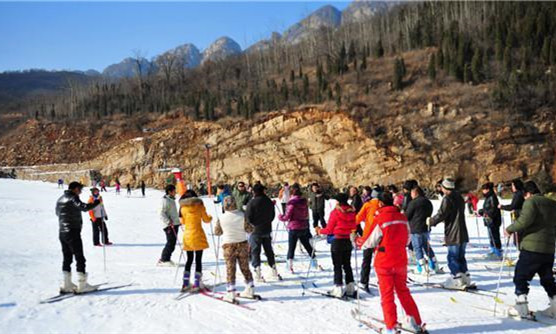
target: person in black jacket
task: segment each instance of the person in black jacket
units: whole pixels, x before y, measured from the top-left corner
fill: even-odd
[[[354,209],[356,214],[357,213],[362,209],[363,203],[361,196],[359,194],[359,190],[356,186],[351,186],[349,190],[349,199],[351,200],[350,204]]]
[[[513,195],[511,203],[508,205],[504,205],[498,204],[498,208],[505,211],[512,211],[512,221],[516,220],[519,216],[523,206],[525,200],[524,195],[524,186],[523,182],[519,179],[514,179],[511,183],[511,187]]]
[[[326,228],[325,213],[325,201],[329,198],[323,192],[321,186],[317,183],[313,183],[311,186],[311,191],[309,195],[309,206],[312,212],[313,223],[313,227],[316,228],[320,223],[322,228]]]
[[[432,203],[426,198],[422,189],[418,186],[414,186],[410,193],[412,198],[407,207],[405,214],[407,216],[410,228],[411,236],[411,241],[417,262],[417,271],[419,274],[423,273],[423,266],[426,274],[430,271],[436,271],[436,260],[434,252],[429,242],[429,229],[426,223],[427,218],[431,217],[433,210]],[[427,266],[427,261],[424,257],[425,253],[428,259],[428,269]]]
[[[418,182],[415,180],[407,180],[403,183],[402,190],[404,197],[401,208],[401,211],[404,212],[406,211],[409,204],[412,199],[411,192],[414,187],[418,186]]]
[[[83,223],[82,218],[82,212],[86,212],[93,209],[101,203],[97,198],[93,203],[88,204],[82,203],[79,197],[82,191],[83,185],[78,182],[71,182],[62,196],[57,200],[55,211],[59,221],[59,239],[61,243],[63,255],[63,273],[64,281],[60,289],[61,293],[94,291],[96,287],[92,286],[87,283],[87,275],[85,269],[85,258],[83,252],[83,247],[81,237],[81,231]],[[74,257],[77,263],[76,265],[78,276],[78,286],[74,285],[71,280],[71,264]]]
[[[269,265],[272,269],[272,273],[273,279],[280,280],[281,278],[277,271],[275,263],[275,255],[273,251],[271,234],[272,232],[272,223],[275,217],[274,202],[264,193],[265,187],[258,183],[253,186],[254,197],[248,203],[245,210],[245,216],[248,223],[254,226],[254,231],[250,234],[249,242],[251,249],[251,258],[252,264],[255,269],[255,277],[257,281],[262,281],[260,253],[263,247]]]
[[[491,181],[482,185],[481,189],[485,199],[483,203],[483,208],[479,211],[479,215],[483,216],[484,223],[488,230],[490,243],[490,253],[485,255],[485,259],[500,260],[502,256],[502,248],[500,236],[501,218],[501,213],[499,207],[499,202],[497,196],[494,191],[494,185]]]
[[[435,226],[441,222],[445,222],[445,243],[448,249],[448,253],[447,258],[451,276],[444,284],[445,288],[459,289],[463,289],[472,284],[465,255],[467,243],[469,242],[469,238],[465,220],[465,203],[460,193],[455,190],[455,182],[450,179],[445,179],[441,184],[443,196],[441,204],[437,214],[432,217],[427,219],[427,225],[431,226]]]

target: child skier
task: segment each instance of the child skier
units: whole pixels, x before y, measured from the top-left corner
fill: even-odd
[[[197,290],[205,288],[202,284],[202,260],[203,250],[209,247],[201,222],[210,223],[213,218],[207,214],[205,207],[202,201],[193,190],[187,190],[179,200],[180,208],[181,223],[184,227],[183,244],[183,248],[187,256],[183,278],[182,293],[190,289],[190,273],[193,262],[195,259],[195,269],[193,289]]]
[[[334,282],[335,286],[331,293],[334,297],[341,298],[345,296],[351,297],[355,297],[356,291],[351,265],[352,237],[355,238],[356,225],[356,210],[348,204],[349,194],[341,193],[334,198],[338,203],[335,209],[331,212],[327,226],[321,229],[316,226],[317,234],[334,235],[334,239],[331,245],[331,251],[334,268]],[[344,290],[342,278],[342,270],[345,275],[346,288]]]
[[[93,234],[93,242],[94,246],[102,246],[99,237],[102,232],[103,244],[106,245],[112,245],[108,237],[108,231],[105,222],[108,218],[103,202],[102,196],[100,196],[99,188],[93,187],[91,190],[91,195],[88,201],[89,204],[93,203],[97,200],[99,200],[100,204],[91,210],[89,212],[90,219],[92,224]]]
[[[227,293],[223,299],[229,302],[235,302],[236,291],[235,287],[236,273],[236,264],[238,264],[245,280],[245,290],[239,295],[248,298],[254,298],[254,290],[253,277],[249,267],[249,248],[246,236],[246,233],[250,233],[253,229],[251,225],[246,222],[244,214],[238,209],[233,196],[226,196],[223,201],[223,207],[225,211],[216,224],[215,231],[215,235],[222,236],[222,245],[227,272]]]

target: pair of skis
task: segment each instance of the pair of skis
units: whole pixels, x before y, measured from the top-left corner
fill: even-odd
[[[366,315],[364,316],[355,309],[352,309],[351,312],[352,317],[361,324],[376,332],[377,333],[382,334],[386,332],[385,324],[384,320],[373,316]],[[424,330],[418,332],[409,328],[405,328],[399,323],[395,330],[399,333],[404,332],[415,334],[428,334],[428,331]],[[423,329],[425,326],[423,323]]]
[[[239,302],[237,299],[232,302],[224,299],[224,293],[218,292],[214,292],[209,288],[206,287],[201,289],[191,289],[187,291],[180,292],[174,299],[176,300],[180,300],[192,295],[198,294],[207,297],[233,305],[249,310],[254,311],[252,307],[246,305]],[[253,298],[245,297],[240,295],[240,293],[236,293],[236,298],[241,299],[247,299],[249,300],[260,301],[264,299],[259,295],[254,295]]]
[[[102,283],[94,286],[98,288],[92,291],[77,293],[78,292],[70,293],[61,293],[57,295],[50,297],[40,301],[40,304],[49,304],[61,301],[72,297],[93,294],[99,292],[107,291],[112,290],[128,287],[133,285],[133,283],[119,285],[100,288],[100,287],[109,283]]]

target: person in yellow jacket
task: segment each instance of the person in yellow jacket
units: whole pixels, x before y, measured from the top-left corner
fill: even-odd
[[[201,222],[210,223],[213,218],[207,214],[206,209],[202,201],[193,190],[187,190],[181,198],[179,202],[180,206],[180,221],[184,228],[183,241],[183,250],[186,251],[187,257],[183,278],[182,293],[190,289],[190,274],[193,261],[195,259],[195,266],[194,283],[192,289],[198,290],[204,288],[202,284],[202,260],[203,250],[209,247]]]
[[[357,225],[364,221],[365,225],[363,230],[362,239],[366,240],[370,234],[372,229],[371,229],[376,211],[379,207],[378,193],[377,190],[373,190],[371,194],[372,199],[366,202],[356,216],[356,221]],[[370,292],[369,287],[369,280],[372,258],[374,250],[373,248],[367,248],[363,250],[363,259],[361,269],[360,283],[360,288],[366,291],[366,292]]]

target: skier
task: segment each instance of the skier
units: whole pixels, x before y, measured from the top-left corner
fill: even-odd
[[[117,179],[116,178],[115,185],[116,195],[120,195],[121,185],[120,181]]]
[[[498,204],[498,208],[505,211],[512,211],[512,221],[518,218],[522,209],[524,201],[525,201],[523,192],[524,188],[523,182],[519,179],[514,179],[511,183],[511,189],[513,194],[511,203],[508,205],[504,205]]]
[[[478,205],[479,200],[477,196],[471,192],[468,192],[465,196],[465,202],[467,205],[469,214],[472,215],[477,213]]]
[[[427,218],[431,217],[433,210],[433,206],[430,200],[426,198],[423,191],[419,186],[415,185],[410,193],[412,199],[408,205],[405,214],[408,220],[411,232],[411,241],[416,258],[417,273],[422,274],[423,272],[423,267],[425,269],[424,273],[428,274],[429,271],[436,272],[437,268],[435,255],[429,241],[429,234],[428,227],[426,223]],[[428,261],[428,268],[427,265],[427,261],[423,255],[426,254]]]
[[[275,217],[275,213],[274,204],[270,198],[265,194],[265,188],[260,184],[253,185],[254,198],[246,205],[245,215],[247,222],[255,228],[249,238],[249,244],[251,248],[251,258],[252,264],[255,269],[255,277],[257,281],[262,281],[260,253],[261,253],[261,246],[264,250],[268,264],[272,269],[272,278],[279,281],[281,278],[277,271],[275,260],[275,255],[272,246],[272,223]]]
[[[407,219],[393,203],[392,193],[384,192],[378,195],[380,207],[376,213],[370,235],[367,239],[359,238],[355,241],[358,245],[376,249],[375,270],[378,278],[382,309],[383,311],[387,334],[396,333],[397,320],[396,307],[394,296],[395,292],[406,315],[402,321],[402,327],[418,333],[426,333],[416,304],[407,286],[407,259],[406,246],[409,242],[409,227]]]
[[[361,198],[363,203],[363,204],[371,200],[372,188],[369,186],[365,186],[363,189]]]
[[[339,298],[343,298],[344,296],[355,297],[356,291],[351,264],[352,240],[355,240],[356,222],[356,210],[348,204],[349,195],[344,193],[340,193],[335,198],[338,203],[330,215],[327,227],[321,229],[316,227],[317,233],[325,235],[335,235],[331,245],[331,253],[334,269],[334,287],[330,295]],[[344,272],[346,286],[345,291],[343,285],[342,274]]]
[[[99,234],[102,233],[103,241],[103,245],[112,245],[108,237],[108,232],[105,221],[107,222],[108,218],[104,205],[102,197],[100,196],[99,189],[94,186],[91,190],[91,195],[87,203],[94,203],[97,199],[101,203],[93,209],[89,211],[89,214],[92,225],[93,233],[93,242],[94,246],[102,246],[100,242]]]
[[[325,214],[325,202],[328,198],[323,192],[319,184],[314,182],[311,186],[311,191],[309,197],[309,205],[311,209],[312,213],[313,223],[313,227],[316,228],[320,223],[323,229],[326,227]]]
[[[100,191],[103,192],[107,192],[106,187],[106,183],[104,179],[103,178],[100,182]]]
[[[245,233],[251,232],[252,228],[247,222],[243,213],[238,208],[232,196],[226,196],[223,201],[224,213],[216,224],[215,229],[215,235],[222,236],[222,245],[227,272],[227,292],[223,300],[234,303],[236,295],[235,283],[236,279],[236,264],[238,264],[245,280],[245,287],[244,291],[240,293],[240,296],[248,298],[254,298],[254,290],[253,277],[249,267],[249,248]]]
[[[371,232],[371,228],[373,224],[374,218],[376,211],[379,207],[379,202],[378,198],[379,193],[376,189],[371,192],[372,199],[364,204],[361,210],[357,213],[356,220],[357,225],[360,225],[364,220],[365,224],[362,233],[362,238],[367,239]],[[371,248],[363,247],[363,258],[361,268],[361,273],[359,285],[361,289],[362,289],[368,293],[370,292],[369,285],[369,280],[372,260],[374,249]]]
[[[397,187],[394,185],[392,184],[387,186],[387,190],[392,194],[393,200],[394,205],[401,209],[405,197],[404,196],[401,192],[400,194],[399,191]]]
[[[290,187],[288,183],[289,182],[285,182],[283,187],[279,190],[279,193],[278,198],[280,199],[282,210],[282,212],[285,212],[287,203],[289,200],[291,196],[290,195]]]
[[[526,318],[530,318],[527,297],[529,290],[529,283],[535,275],[539,274],[540,282],[548,295],[550,305],[548,309],[541,311],[543,315],[556,318],[556,284],[554,280],[553,270],[556,236],[555,232],[556,222],[556,202],[542,195],[536,184],[532,181],[527,181],[524,186],[525,200],[521,214],[504,232],[507,237],[514,233],[519,233],[521,237],[519,258],[515,268],[514,280],[516,299],[516,305],[508,311],[510,315]]]
[[[176,187],[171,184],[165,187],[165,194],[162,198],[159,212],[161,221],[166,238],[166,243],[157,265],[162,266],[175,266],[175,263],[171,261],[171,256],[176,246],[180,223],[179,216],[175,200],[176,192]]]
[[[197,195],[193,190],[187,190],[184,195],[180,198],[180,205],[181,223],[184,229],[183,242],[183,248],[187,255],[186,263],[183,278],[182,293],[190,289],[190,273],[193,262],[195,259],[195,269],[193,289],[196,290],[203,289],[202,278],[202,260],[203,250],[209,247],[201,222],[210,223],[212,220],[212,216],[208,215],[202,200]]]
[[[288,222],[287,226],[288,232],[288,246],[287,259],[289,263],[289,268],[293,273],[293,261],[298,239],[300,241],[311,258],[311,266],[318,267],[314,250],[310,242],[312,237],[309,229],[308,208],[307,201],[303,196],[299,184],[296,183],[291,186],[292,198],[287,202],[286,213],[279,215],[279,221]]]
[[[221,184],[217,185],[217,192],[216,199],[213,204],[217,204],[222,203],[222,213],[226,212],[224,211],[223,202],[224,198],[230,196],[227,186],[223,185],[224,184]]]
[[[494,184],[490,182],[482,185],[482,192],[485,198],[483,204],[483,208],[479,210],[479,215],[483,217],[484,223],[488,230],[490,242],[490,252],[484,256],[485,259],[494,260],[500,260],[502,257],[502,247],[500,238],[501,216],[498,199],[494,191]]]
[[[418,186],[418,182],[415,180],[409,180],[405,181],[402,187],[403,201],[401,207],[401,211],[404,212],[407,210],[407,207],[412,199],[411,192],[411,191],[414,187]]]
[[[140,184],[141,189],[142,197],[145,197],[145,187],[146,189],[145,182],[143,181],[141,181],[141,186]]]
[[[427,225],[433,227],[444,221],[445,243],[448,249],[447,260],[451,275],[443,285],[445,287],[449,289],[464,289],[471,285],[471,278],[469,273],[465,256],[466,247],[469,240],[465,219],[465,203],[460,193],[455,190],[455,182],[450,179],[445,179],[441,184],[443,196],[440,207],[436,215],[427,219]]]
[[[59,189],[63,189],[63,185],[64,183],[63,179],[59,178],[61,179],[58,179],[58,187]]]
[[[239,210],[243,212],[245,209],[245,207],[251,198],[251,193],[247,191],[245,183],[243,181],[239,181],[241,182],[238,182],[236,188],[233,190],[232,195],[233,196],[237,206]]]
[[[355,213],[358,213],[361,209],[363,205],[363,202],[360,195],[359,194],[359,190],[356,186],[351,186],[349,189],[349,195],[350,205],[355,209]]]
[[[83,253],[83,248],[81,236],[81,230],[83,225],[81,212],[86,212],[100,205],[100,200],[96,200],[92,203],[88,204],[82,203],[79,197],[83,188],[82,184],[74,181],[69,184],[68,189],[64,193],[57,201],[55,211],[59,221],[59,239],[61,243],[63,255],[63,276],[64,280],[60,288],[60,293],[83,292],[94,291],[98,287],[87,284],[87,274],[85,270],[85,264],[86,260]],[[71,273],[71,264],[74,257],[77,263],[78,285],[72,284]]]
[[[128,197],[131,196],[132,191],[131,188],[130,184],[128,182],[126,187],[127,189],[127,195]]]

